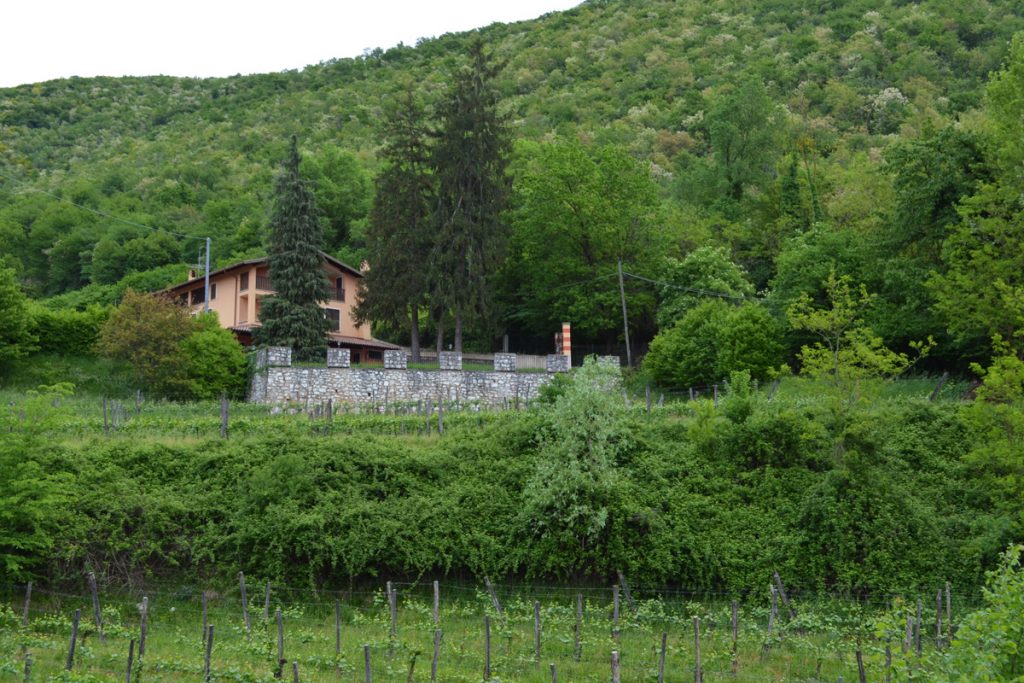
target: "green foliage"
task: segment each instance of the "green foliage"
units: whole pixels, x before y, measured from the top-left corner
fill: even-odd
[[[200,316],[194,330],[181,341],[181,353],[184,360],[183,371],[189,398],[210,399],[224,394],[231,398],[244,399],[248,386],[248,365],[242,348],[231,331],[221,327],[217,320],[216,314],[211,312]]]
[[[31,319],[30,328],[33,335],[37,340],[37,349],[39,353],[62,354],[73,356],[86,356],[94,353],[100,329],[110,313],[110,308],[92,304],[83,311],[77,311],[73,309],[50,309],[36,303],[29,308]]]
[[[824,283],[830,306],[823,309],[815,306],[808,295],[804,294],[786,311],[790,324],[795,330],[807,330],[822,339],[813,346],[804,346],[800,353],[801,373],[819,379],[830,379],[836,386],[848,389],[863,379],[895,377],[908,369],[913,362],[907,355],[892,351],[885,346],[882,340],[863,324],[863,316],[873,299],[862,284],[855,291],[848,276],[836,277],[834,270]],[[914,345],[920,355],[927,353],[933,343]]]
[[[372,192],[370,177],[353,153],[333,145],[323,145],[315,154],[304,159],[300,167],[304,177],[308,178],[316,198],[316,202],[323,224],[323,231],[328,248],[336,249],[350,242],[355,233],[362,232],[370,207]]]
[[[666,259],[661,279],[669,283],[663,286],[657,316],[659,328],[667,328],[680,319],[690,310],[707,297],[716,296],[729,300],[736,300],[752,296],[754,289],[739,266],[732,262],[726,249],[719,247],[706,246],[694,250],[681,260]]]
[[[290,347],[299,359],[324,348],[328,323],[318,303],[326,298],[327,284],[322,271],[323,258],[322,253],[323,237],[315,198],[300,175],[300,160],[295,137],[293,137],[288,158],[283,165],[275,186],[275,209],[271,221],[269,256],[270,275],[275,287],[275,295],[262,300],[260,319],[262,324],[256,335],[261,345]]]
[[[26,297],[17,283],[13,269],[0,267],[0,318],[3,322],[0,326],[0,364],[25,355],[33,349],[36,341],[31,329],[31,320]]]
[[[669,246],[667,236],[657,224],[657,187],[648,167],[634,159],[625,149],[615,146],[587,147],[576,141],[559,140],[542,143],[522,143],[517,147],[512,216],[513,231],[511,254],[504,267],[511,321],[537,334],[546,334],[563,320],[571,320],[574,332],[588,338],[597,338],[621,326],[618,290],[612,278],[621,259],[625,271],[652,274]],[[654,300],[647,292],[630,294],[631,323],[650,321]]]
[[[1024,640],[1024,577],[1021,564],[1022,545],[1012,545],[1001,556],[999,566],[988,574],[987,584],[983,592],[984,606],[971,614],[960,624],[950,651],[944,658],[945,675],[937,679],[943,681],[972,682],[1019,681],[1024,679],[1024,655],[1021,651],[1021,644]]]
[[[754,378],[762,381],[774,375],[782,360],[781,329],[773,317],[760,304],[750,303],[734,306],[714,298],[690,309],[678,323],[656,335],[644,360],[644,366],[658,383],[671,387],[705,386],[722,380],[735,371],[746,371]]]
[[[525,484],[519,526],[526,540],[525,552],[532,558],[542,559],[541,563],[531,562],[530,571],[539,575],[570,576],[611,570],[606,551],[615,522],[611,517],[617,514],[618,485],[617,460],[630,448],[630,436],[625,424],[626,410],[619,394],[621,384],[618,368],[600,364],[591,356],[574,374],[571,381],[546,412],[546,422],[534,470]]]

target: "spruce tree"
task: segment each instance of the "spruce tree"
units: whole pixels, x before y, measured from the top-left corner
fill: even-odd
[[[314,196],[299,174],[300,161],[296,140],[293,135],[289,155],[275,183],[275,206],[270,225],[269,260],[270,275],[276,294],[263,300],[260,315],[262,326],[258,332],[258,341],[264,345],[292,347],[297,358],[310,358],[326,346],[325,340],[328,324],[323,311],[319,304],[327,298],[327,281],[323,272],[322,231]]]
[[[433,278],[432,297],[439,310],[451,310],[455,320],[454,346],[456,351],[462,351],[462,324],[473,318],[481,318],[491,313],[493,276],[500,265],[507,239],[507,229],[500,218],[510,190],[506,169],[510,141],[506,119],[498,110],[500,96],[493,82],[501,68],[484,50],[482,39],[476,38],[469,47],[470,66],[456,74],[450,93],[439,109],[440,128],[432,154],[432,162],[438,185],[435,219],[436,231],[431,260]]]
[[[411,351],[414,362],[419,360],[419,311],[426,297],[427,273],[425,258],[430,252],[432,237],[430,205],[432,190],[427,141],[426,113],[410,88],[402,100],[387,110],[383,126],[386,142],[380,154],[385,164],[375,180],[375,196],[366,237],[369,267],[362,282],[361,298],[356,311],[357,319],[386,321],[401,325],[409,322]]]

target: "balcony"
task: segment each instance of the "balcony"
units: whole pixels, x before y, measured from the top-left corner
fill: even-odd
[[[266,275],[257,275],[255,278],[255,285],[257,290],[270,291],[275,291],[270,277]]]
[[[341,287],[330,287],[328,291],[331,299],[332,300],[344,302],[345,300],[345,288]]]

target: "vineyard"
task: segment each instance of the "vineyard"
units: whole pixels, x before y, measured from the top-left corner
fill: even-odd
[[[839,681],[925,680],[942,659],[955,623],[965,606],[944,600],[922,607],[899,597],[868,601],[790,598],[783,604],[775,588],[761,600],[739,605],[720,595],[694,595],[670,590],[629,592],[626,581],[611,588],[523,587],[447,583],[423,584],[388,583],[377,590],[308,592],[250,580],[246,598],[241,584],[216,592],[189,588],[103,597],[34,590],[25,603],[25,586],[8,586],[0,617],[0,680],[269,681],[515,681]],[[78,632],[74,652],[70,652],[73,627]]]

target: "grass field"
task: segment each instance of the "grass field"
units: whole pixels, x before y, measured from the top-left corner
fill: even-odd
[[[859,646],[868,681],[884,680],[886,642],[890,644],[893,680],[906,680],[908,669],[915,672],[914,680],[925,680],[935,650],[934,631],[924,618],[923,655],[901,653],[902,632],[896,626],[910,606],[885,609],[837,599],[797,604],[797,619],[789,620],[781,606],[772,637],[768,637],[769,604],[739,607],[736,655],[733,651],[730,604],[724,599],[698,601],[681,594],[638,600],[635,614],[623,600],[618,637],[613,637],[611,590],[585,589],[579,660],[575,659],[575,589],[538,589],[530,594],[506,595],[500,617],[486,594],[471,587],[442,584],[438,627],[433,620],[431,598],[407,584],[398,587],[396,633],[391,636],[390,611],[384,591],[317,595],[274,589],[266,620],[262,586],[249,586],[250,631],[246,631],[237,588],[209,599],[207,618],[213,628],[210,681],[274,681],[279,669],[276,610],[281,609],[284,679],[294,681],[296,663],[301,681],[366,681],[366,652],[373,682],[430,681],[435,627],[442,631],[436,681],[493,681],[535,683],[552,680],[552,663],[559,681],[605,682],[611,680],[611,652],[620,652],[622,681],[658,681],[661,635],[666,634],[664,681],[696,681],[695,618],[699,618],[701,670],[704,681],[858,681],[856,650]],[[28,628],[21,626],[22,605],[12,586],[0,613],[0,681],[24,680],[25,652],[31,656],[31,680],[125,681],[130,640],[139,638],[139,595],[102,600],[105,641],[98,638],[90,602],[86,597],[36,591]],[[132,681],[200,681],[205,677],[201,597],[186,589],[150,595],[145,655],[135,665]],[[65,672],[73,611],[81,609],[81,623],[71,674]],[[485,615],[491,623],[490,679],[485,679]],[[540,657],[536,656],[534,597],[540,604]]]

